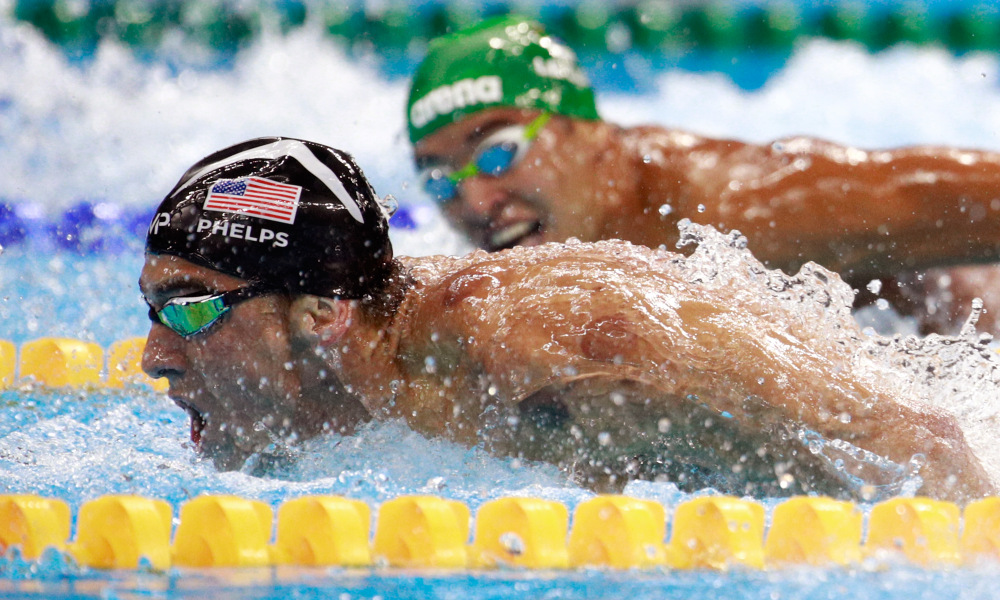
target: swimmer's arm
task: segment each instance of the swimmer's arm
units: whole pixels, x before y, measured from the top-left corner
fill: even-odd
[[[929,147],[916,147],[882,151],[864,151],[806,138],[795,138],[764,146],[725,141],[705,142],[702,150],[718,157],[709,167],[692,160],[686,163],[686,176],[705,210],[687,215],[695,221],[738,230],[748,236],[751,250],[774,268],[795,269],[809,258],[841,273],[860,277],[947,264],[1000,260],[1000,153]]]
[[[706,390],[703,395],[715,399],[717,409],[733,414],[735,418],[767,425],[792,424],[798,428],[816,432],[829,440],[840,439],[904,465],[917,453],[926,456],[926,465],[919,471],[924,480],[922,494],[949,499],[979,497],[995,492],[989,477],[968,445],[955,418],[939,410],[898,397],[880,386],[878,380],[858,376],[856,367],[826,346],[794,337],[781,327],[755,319],[753,315],[720,309],[707,303],[688,303],[679,312],[689,330],[700,331],[700,338],[716,349],[717,364],[709,373],[710,382],[701,374],[696,374],[691,383]]]
[[[652,422],[664,415],[675,421],[695,403],[732,418],[743,427],[748,438],[789,425],[816,431],[828,439],[841,439],[905,465],[915,453],[927,456],[924,493],[940,497],[981,496],[994,490],[981,466],[968,447],[954,419],[930,409],[907,405],[857,380],[835,358],[817,353],[809,344],[793,338],[751,314],[722,309],[707,302],[685,302],[672,314],[660,313],[629,296],[633,291],[611,285],[588,294],[585,307],[573,289],[545,289],[538,285],[539,294],[509,297],[488,315],[459,310],[455,316],[476,320],[477,342],[466,346],[469,360],[474,361],[498,391],[498,396],[515,402],[528,396],[533,390],[591,376],[637,382],[660,390],[659,402],[645,407]],[[590,407],[589,414],[616,415],[610,396],[605,407]],[[608,421],[608,429],[620,429],[622,424]],[[568,406],[570,412],[583,407]]]

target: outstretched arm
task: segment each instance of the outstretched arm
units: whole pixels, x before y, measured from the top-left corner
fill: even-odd
[[[866,277],[939,265],[1000,260],[1000,153],[932,147],[916,147],[879,151],[866,151],[807,138],[793,138],[762,146],[722,140],[700,140],[699,144],[675,155],[676,179],[684,182],[681,196],[705,209],[688,206],[676,214],[727,230],[738,229],[748,237],[751,251],[770,266],[792,271],[810,259],[849,277]]]
[[[828,439],[840,439],[904,465],[917,453],[927,456],[922,493],[949,498],[984,495],[994,489],[952,417],[883,390],[873,378],[859,376],[843,349],[788,329],[793,316],[767,315],[761,307],[749,307],[734,294],[702,298],[704,292],[672,273],[666,257],[632,245],[601,244],[514,251],[492,256],[473,271],[465,270],[441,287],[435,304],[449,306],[451,326],[445,336],[466,339],[464,352],[496,389],[497,397],[516,403],[542,390],[571,390],[585,378],[642,387],[647,397],[584,394],[586,406],[572,404],[579,399],[570,394],[563,398],[571,417],[588,421],[595,430],[628,431],[618,419],[635,419],[634,427],[702,407],[737,424],[747,439],[788,426],[817,432]],[[710,432],[704,432],[703,443],[710,443]]]

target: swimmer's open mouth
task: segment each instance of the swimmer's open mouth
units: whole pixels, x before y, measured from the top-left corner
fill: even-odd
[[[186,411],[189,417],[190,423],[190,439],[196,448],[200,449],[202,434],[206,424],[205,420],[201,412],[185,402],[174,399],[174,402]]]
[[[205,421],[200,413],[192,409],[188,411],[190,419],[190,438],[196,447],[200,449],[201,443],[202,433],[205,427]]]
[[[542,228],[541,221],[523,221],[506,227],[490,234],[487,246],[487,250],[491,252],[511,248],[517,246],[525,238],[540,232]]]

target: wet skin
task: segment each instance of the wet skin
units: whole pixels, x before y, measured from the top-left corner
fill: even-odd
[[[364,412],[343,409],[335,414],[333,401],[319,402],[315,392],[318,386],[331,386],[318,374],[322,367],[314,358],[296,351],[296,341],[289,328],[289,299],[281,295],[270,295],[249,300],[237,305],[206,331],[186,339],[158,322],[151,325],[142,362],[143,369],[151,376],[168,378],[170,398],[190,415],[192,441],[222,468],[238,468],[244,459],[275,441],[307,437],[329,429],[338,430],[364,419]],[[171,297],[212,294],[247,286],[244,280],[202,267],[176,257],[147,255],[140,279],[140,289],[152,306],[159,308]]]
[[[202,420],[201,449],[225,468],[236,468],[249,453],[264,448],[274,437],[304,439],[330,428],[345,431],[368,419],[400,418],[428,437],[440,436],[501,455],[555,463],[592,489],[617,491],[630,478],[667,478],[692,489],[708,484],[735,493],[791,493],[807,491],[850,496],[841,476],[810,454],[788,431],[804,427],[830,439],[841,439],[904,465],[915,453],[927,456],[922,494],[953,499],[982,496],[995,490],[952,418],[881,389],[876,381],[854,378],[840,346],[822,339],[787,315],[776,315],[766,302],[753,306],[724,291],[709,300],[698,286],[686,283],[670,255],[623,243],[592,245],[550,245],[456,258],[399,259],[405,275],[392,283],[403,295],[396,311],[376,318],[363,314],[357,303],[309,296],[255,298],[239,305],[204,335],[185,339],[159,324],[152,325],[142,366],[152,376],[168,377],[171,398],[191,413],[196,427]],[[246,283],[176,258],[148,256],[139,284],[155,307],[174,295],[228,290]]]
[[[1000,153],[922,146],[869,152],[810,138],[791,138],[764,145],[706,138],[685,132],[654,127],[620,128],[609,123],[554,116],[541,132],[525,160],[500,177],[475,176],[460,183],[460,195],[443,210],[451,222],[487,251],[519,244],[532,245],[548,241],[622,239],[653,247],[675,247],[678,221],[683,217],[727,231],[736,229],[748,237],[750,250],[767,266],[793,272],[810,260],[836,271],[857,289],[872,279],[939,266],[1000,261]],[[413,150],[418,167],[431,164],[465,165],[479,141],[504,124],[531,122],[538,112],[501,108],[476,112],[418,142]]]
[[[608,185],[609,179],[620,179],[624,184],[634,178],[627,173],[610,173],[596,165],[595,156],[608,141],[583,134],[575,121],[553,117],[542,129],[519,165],[498,177],[480,175],[461,181],[459,196],[443,208],[449,220],[481,248],[495,250],[516,245],[534,245],[548,241],[564,241],[572,237],[585,241],[608,239],[623,226],[619,216],[634,213],[638,207],[621,206],[622,202],[639,197],[634,190],[618,190]],[[469,161],[480,142],[498,129],[515,124],[526,125],[538,116],[538,112],[509,109],[493,109],[475,114],[419,142],[414,150],[418,168],[438,165],[461,166]]]

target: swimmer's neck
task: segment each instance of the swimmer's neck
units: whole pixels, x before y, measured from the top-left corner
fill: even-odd
[[[327,364],[347,393],[354,397],[375,418],[386,415],[397,388],[407,382],[398,357],[399,346],[408,329],[416,291],[408,277],[399,283],[394,293],[400,295],[400,300],[389,314],[376,317],[364,314],[358,302],[343,301],[343,306],[351,311],[348,331],[335,342],[328,357]]]

